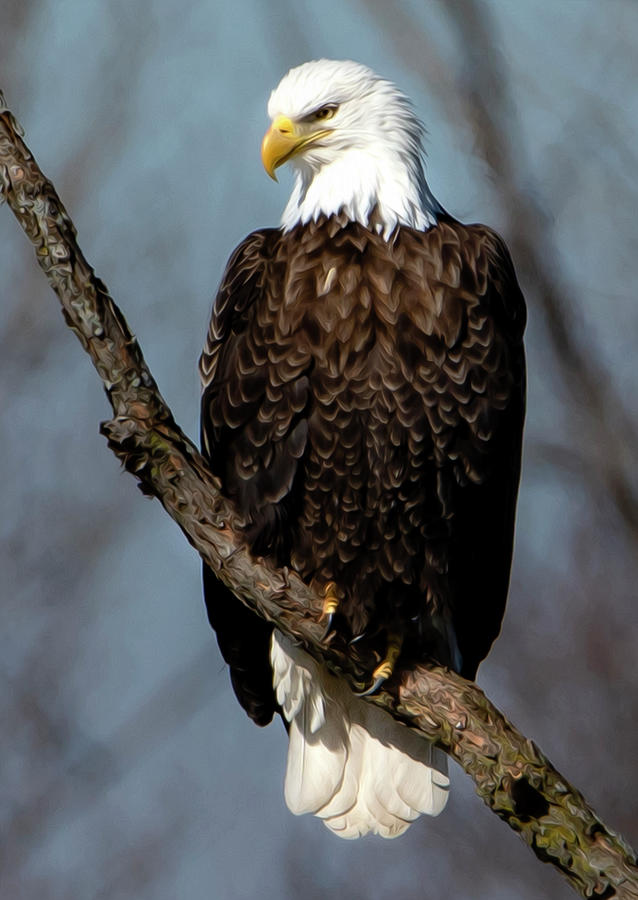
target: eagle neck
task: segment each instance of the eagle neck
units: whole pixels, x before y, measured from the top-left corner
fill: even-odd
[[[329,163],[315,169],[301,160],[295,167],[295,182],[291,196],[282,216],[282,226],[285,233],[298,225],[341,214],[349,220],[374,229],[387,240],[399,225],[404,225],[424,232],[437,223],[438,217],[445,212],[429,190],[420,159],[415,155],[407,155],[403,158],[389,157],[380,149],[377,153],[351,148]]]

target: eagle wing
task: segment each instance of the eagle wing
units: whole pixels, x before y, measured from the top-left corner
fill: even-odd
[[[424,247],[431,268],[428,281],[439,292],[437,325],[421,330],[416,348],[406,334],[401,358],[420,353],[426,364],[418,367],[414,383],[423,400],[432,444],[431,491],[436,489],[441,518],[449,523],[449,542],[445,560],[452,620],[461,658],[460,673],[471,679],[499,632],[507,596],[513,547],[515,511],[520,472],[526,384],[523,338],[527,311],[507,247],[497,233],[481,225],[464,226],[452,220],[432,230]]]
[[[302,413],[308,402],[307,358],[282,358],[267,325],[261,330],[257,301],[263,301],[267,274],[272,269],[274,250],[280,230],[264,229],[250,234],[233,253],[226,268],[214,305],[200,367],[203,390],[201,405],[201,443],[212,469],[221,480],[224,492],[235,501],[254,553],[273,555],[282,565],[288,552],[289,530],[282,526],[294,514],[290,507],[291,488],[307,439],[307,423]],[[230,667],[232,685],[241,704],[258,724],[268,724],[276,708],[268,651],[272,627],[246,607],[204,567],[204,594],[210,623],[215,630],[222,655]],[[268,307],[277,302],[276,277],[269,277]]]
[[[229,471],[224,422],[211,415],[211,408],[222,402],[229,422],[234,422],[233,390],[242,390],[236,375],[239,361],[234,339],[245,331],[247,319],[262,289],[268,250],[275,230],[266,229],[249,235],[235,250],[228,262],[214,304],[205,345],[199,364],[203,390],[201,404],[201,445],[214,473],[221,478],[226,491]],[[260,725],[268,724],[277,708],[268,656],[272,627],[248,608],[217,579],[208,567],[203,565],[204,598],[210,623],[215,631],[222,656],[230,667],[231,681],[238,700],[253,720]],[[251,404],[240,419],[246,422]],[[244,387],[244,398],[250,399]]]

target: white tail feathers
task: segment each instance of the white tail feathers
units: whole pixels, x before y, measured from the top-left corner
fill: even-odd
[[[284,791],[287,806],[295,814],[311,813],[321,818],[326,826],[342,838],[353,839],[370,832],[389,838],[399,836],[421,814],[438,815],[446,804],[449,788],[446,754],[397,722],[387,713],[353,694],[345,682],[333,676],[276,629],[272,638],[271,659],[276,697],[289,724],[289,747]]]

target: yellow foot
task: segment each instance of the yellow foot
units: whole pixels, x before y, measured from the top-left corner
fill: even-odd
[[[339,599],[337,595],[337,587],[334,581],[329,581],[323,587],[323,591],[324,599],[321,617],[321,620],[326,622],[323,638],[327,637],[331,630],[333,617],[339,606]]]
[[[324,586],[324,601],[322,613],[322,617],[329,617],[331,621],[333,614],[338,610],[339,602],[336,592],[336,585],[332,580]]]
[[[364,697],[375,693],[381,686],[392,674],[402,648],[402,638],[397,634],[391,633],[388,640],[388,644],[386,656],[373,672],[373,683],[370,688],[356,696]]]

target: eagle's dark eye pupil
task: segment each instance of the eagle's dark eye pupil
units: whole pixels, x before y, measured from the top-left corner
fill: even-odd
[[[311,115],[314,120],[323,120],[331,118],[335,113],[337,107],[332,105],[328,105],[319,109]]]

